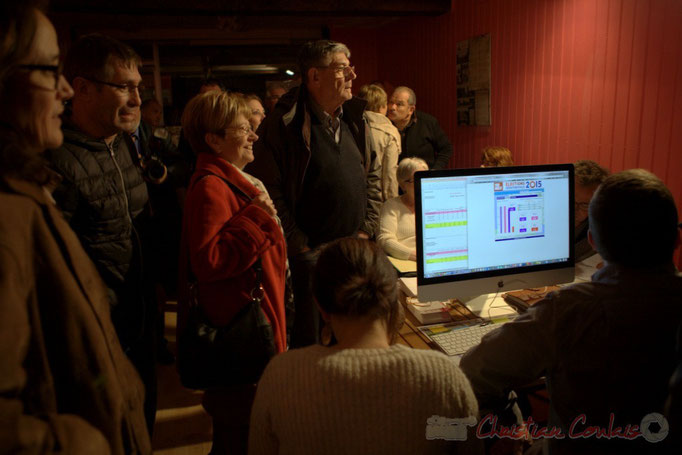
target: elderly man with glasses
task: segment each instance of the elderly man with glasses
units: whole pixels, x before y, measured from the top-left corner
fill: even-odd
[[[128,134],[136,130],[140,117],[140,58],[129,46],[109,37],[94,34],[82,37],[73,44],[64,62],[64,76],[75,89],[68,115],[63,126],[64,144],[48,154],[50,166],[63,177],[53,195],[108,288],[112,306],[112,317],[121,345],[139,373],[146,389],[145,415],[150,433],[153,427],[156,404],[156,385],[154,339],[156,311],[154,293],[143,277],[141,240],[145,236],[140,222],[148,199],[147,187],[134,157],[138,156]]]
[[[363,113],[367,101],[352,97],[351,89],[356,73],[349,60],[350,52],[344,44],[324,39],[304,44],[299,56],[302,85],[284,95],[259,128],[260,139],[255,145],[255,160],[245,170],[263,181],[269,192],[285,229],[292,272],[296,311],[291,343],[294,348],[317,343],[320,331],[319,315],[312,296],[309,282],[319,249],[326,243],[345,236],[372,237],[376,229],[381,198],[380,181],[380,168]]]

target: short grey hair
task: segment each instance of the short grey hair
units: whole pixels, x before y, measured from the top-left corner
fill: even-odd
[[[288,89],[283,82],[279,81],[272,81],[267,83],[266,88],[266,97],[270,96],[273,90],[278,89],[278,88],[284,90],[285,92],[289,90]]]
[[[400,91],[404,91],[408,93],[408,104],[412,106],[416,105],[417,101],[416,95],[414,91],[410,88],[406,86],[399,86],[394,89],[394,94],[400,92]]]
[[[574,163],[575,177],[580,185],[586,187],[599,186],[609,175],[609,171],[594,161],[590,160],[579,160]]]
[[[415,171],[420,170],[428,170],[428,165],[423,159],[415,157],[408,157],[400,161],[396,174],[399,182],[403,182],[409,179]]]
[[[328,40],[318,40],[305,43],[299,52],[298,61],[299,67],[303,82],[307,84],[307,73],[310,68],[317,66],[327,66],[331,61],[331,55],[337,53],[343,53],[346,57],[350,58],[351,54],[349,48],[344,44],[339,42]]]

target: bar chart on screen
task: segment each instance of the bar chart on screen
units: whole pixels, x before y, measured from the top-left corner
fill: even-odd
[[[544,190],[541,189],[499,192],[495,194],[495,204],[496,236],[495,241],[504,241],[524,238],[543,237],[545,233],[544,228]]]

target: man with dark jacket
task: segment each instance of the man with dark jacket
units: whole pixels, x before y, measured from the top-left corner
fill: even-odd
[[[417,157],[425,160],[430,169],[447,169],[453,150],[452,145],[444,131],[440,127],[435,117],[420,111],[416,111],[416,96],[413,90],[404,86],[399,86],[394,91],[388,103],[387,116],[398,129],[401,135],[401,160],[407,157]]]
[[[502,407],[510,390],[544,378],[550,398],[548,426],[528,425],[530,435],[552,435],[544,440],[546,454],[648,454],[679,453],[670,443],[675,428],[669,426],[663,414],[669,380],[677,364],[676,348],[677,332],[682,320],[682,277],[673,264],[673,254],[680,244],[678,213],[673,196],[660,179],[645,170],[633,169],[609,176],[600,185],[589,203],[589,241],[603,258],[605,265],[592,276],[592,281],[565,287],[532,306],[527,312],[486,335],[480,344],[467,352],[461,360],[460,366],[469,379],[482,409]],[[491,428],[489,418],[478,429],[487,432]],[[497,434],[503,434],[504,428],[496,428]]]
[[[319,316],[311,294],[310,279],[319,248],[327,242],[344,236],[372,237],[376,229],[381,198],[380,185],[380,168],[368,134],[363,113],[366,102],[352,96],[351,85],[356,76],[349,60],[350,52],[344,44],[325,40],[307,43],[301,50],[299,61],[303,84],[282,97],[272,113],[266,118],[259,130],[261,138],[255,145],[255,160],[245,170],[264,182],[281,218],[287,239],[296,306],[296,314],[292,336],[292,347],[299,347],[316,343],[319,338]]]
[[[140,96],[138,89],[141,79],[138,69],[140,58],[130,47],[111,38],[99,35],[87,35],[75,42],[65,60],[64,75],[74,88],[71,113],[64,126],[64,144],[48,154],[51,167],[61,174],[63,180],[54,193],[54,197],[106,284],[112,303],[112,319],[123,348],[138,371],[146,388],[145,415],[150,433],[153,427],[156,404],[156,384],[154,350],[155,305],[153,300],[145,298],[142,265],[141,225],[148,198],[145,182],[133,159],[134,151],[129,148],[130,140],[120,132],[133,130],[139,119]]]
[[[176,299],[179,253],[181,238],[182,212],[178,191],[186,180],[186,169],[167,131],[149,124],[142,119],[130,135],[146,182],[149,196],[149,217],[142,242],[145,247],[144,253],[145,263],[145,287],[150,295],[150,300],[155,300],[157,309],[156,344],[157,361],[162,364],[167,365],[174,363],[174,356],[168,349],[168,342],[164,335],[165,323],[164,308],[166,301]],[[159,105],[153,100],[147,101],[153,101],[152,105]],[[144,101],[140,109],[144,109]]]

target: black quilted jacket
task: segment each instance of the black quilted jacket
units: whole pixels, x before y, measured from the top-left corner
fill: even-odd
[[[120,133],[109,147],[103,140],[95,140],[78,131],[72,124],[64,127],[65,141],[59,149],[49,151],[47,155],[52,168],[62,175],[63,180],[53,195],[58,204],[109,288],[118,295],[121,289],[136,285],[135,281],[139,279],[141,268],[141,258],[138,232],[135,226],[141,219],[148,197],[146,185],[138,168],[134,162]]]

